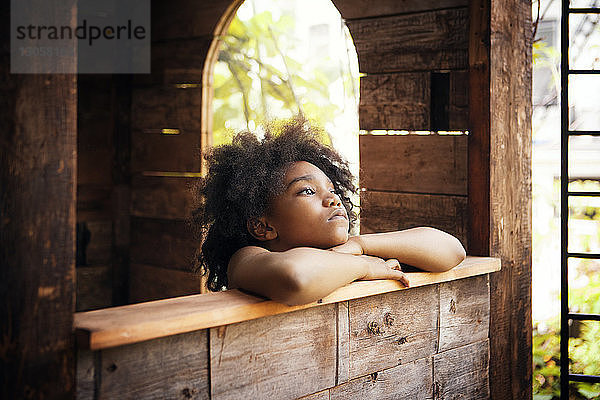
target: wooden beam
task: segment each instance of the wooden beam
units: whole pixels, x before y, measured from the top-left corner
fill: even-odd
[[[418,73],[404,73],[372,75],[360,77],[360,94],[359,119],[360,129],[365,130],[385,129],[390,130],[428,130],[430,126],[430,106],[431,100],[430,73],[426,72]]]
[[[3,2],[0,12],[0,118],[0,288],[0,399],[42,398],[46,399],[73,398],[75,393],[75,365],[73,347],[73,328],[75,263],[76,115],[76,74],[10,74],[10,18],[8,2]],[[30,9],[32,20],[48,20],[51,16],[40,16],[41,10]],[[75,19],[75,1],[68,1],[63,4],[71,13],[70,18]],[[77,61],[74,57],[66,60],[66,69]]]
[[[467,135],[360,135],[359,140],[361,175],[360,187],[370,190],[466,196],[467,192]]]
[[[443,9],[445,8],[466,7],[469,1],[465,0],[406,0],[402,1],[392,0],[383,0],[379,1],[365,0],[333,0],[334,5],[338,8],[343,19],[347,20],[364,18],[385,16],[402,14]]]
[[[387,192],[365,191],[361,193],[361,212],[360,216],[361,226],[361,233],[371,233],[401,230],[421,226],[430,226],[447,232],[458,238],[464,246],[468,248],[466,220],[467,201],[466,197],[438,195],[414,194]]]
[[[404,15],[346,21],[352,35],[358,56],[360,71],[367,74],[372,73],[402,72],[447,69],[465,69],[468,64],[468,15],[466,7],[447,10],[433,11]]]
[[[531,3],[524,0],[493,0],[489,6],[491,34],[490,41],[490,183],[490,222],[489,233],[490,255],[501,258],[506,268],[491,278],[490,349],[490,378],[492,399],[532,399],[532,350],[531,282],[532,242],[531,177],[532,54]]]
[[[317,307],[323,304],[336,303],[352,299],[406,289],[399,282],[391,280],[379,280],[375,281],[357,281],[340,288],[319,301],[305,305],[289,306],[274,301],[244,293],[238,289],[169,299],[80,313],[75,313],[75,325],[80,346],[94,350],[128,344],[191,331],[239,322],[276,314],[286,313],[306,308]],[[501,269],[498,259],[469,257],[463,263],[448,272],[440,273],[410,272],[409,277],[411,288],[419,287],[493,272]]]

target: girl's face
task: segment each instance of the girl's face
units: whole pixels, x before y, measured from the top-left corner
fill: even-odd
[[[296,247],[306,247],[329,248],[344,243],[348,240],[349,221],[346,210],[337,194],[331,181],[319,168],[312,164],[304,161],[298,161],[291,164],[284,177],[284,191],[271,202],[269,210],[265,218],[268,224],[275,229],[278,236],[269,243],[270,249],[274,251],[283,251]]]

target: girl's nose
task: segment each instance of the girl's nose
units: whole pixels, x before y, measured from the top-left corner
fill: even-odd
[[[329,207],[341,206],[341,201],[336,193],[331,193],[330,191],[331,195],[326,197],[323,202],[324,206]]]

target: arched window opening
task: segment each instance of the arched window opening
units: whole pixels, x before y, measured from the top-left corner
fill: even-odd
[[[350,163],[354,173],[358,176],[358,101],[359,79],[357,55],[348,30],[335,6],[328,0],[297,0],[282,2],[267,0],[247,0],[240,6],[225,35],[221,37],[221,47],[213,70],[212,131],[212,145],[218,145],[230,141],[234,133],[243,130],[258,131],[263,121],[301,114],[325,128],[328,134],[324,141],[334,146]]]

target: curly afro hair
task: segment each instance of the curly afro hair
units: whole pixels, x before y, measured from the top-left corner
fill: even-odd
[[[240,248],[250,245],[262,245],[247,231],[247,219],[262,217],[267,210],[271,200],[285,189],[283,179],[287,169],[295,161],[306,161],[318,167],[328,176],[348,213],[351,230],[357,219],[350,196],[357,192],[348,164],[334,149],[322,144],[318,140],[324,133],[321,129],[310,125],[305,119],[299,117],[284,121],[279,121],[266,125],[264,139],[258,139],[253,133],[243,132],[235,135],[232,144],[215,147],[205,157],[208,163],[208,173],[195,190],[199,206],[192,213],[191,222],[203,244],[197,255],[195,270],[203,275],[208,274],[208,288],[212,291],[224,290],[228,287],[227,268],[230,257]]]

